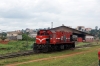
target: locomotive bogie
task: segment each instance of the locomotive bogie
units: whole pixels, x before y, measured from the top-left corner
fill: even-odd
[[[39,52],[45,52],[58,51],[72,48],[75,48],[75,44],[73,43],[68,43],[64,44],[43,44],[39,45],[41,44],[35,44],[34,46],[34,50],[33,48],[34,52],[38,53]]]

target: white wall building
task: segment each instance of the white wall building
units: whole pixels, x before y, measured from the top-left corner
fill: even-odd
[[[86,42],[90,42],[94,41],[94,36],[90,36],[88,34],[85,38]]]

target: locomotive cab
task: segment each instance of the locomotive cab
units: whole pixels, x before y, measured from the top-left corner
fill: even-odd
[[[36,43],[39,44],[43,44],[50,43],[50,39],[49,32],[48,30],[40,30],[37,34],[36,39]]]
[[[38,31],[36,38],[36,40],[33,46],[33,51],[37,53],[40,52],[48,52],[48,46],[50,43],[50,33],[52,33],[48,30],[42,30]]]

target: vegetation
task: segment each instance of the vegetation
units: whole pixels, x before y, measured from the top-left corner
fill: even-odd
[[[97,38],[100,39],[100,27],[99,30],[97,25],[94,30],[93,28],[90,32],[90,34],[94,35],[95,39]]]
[[[47,53],[43,54],[38,54],[27,56],[25,56],[14,58],[2,60],[0,61],[0,65],[2,65],[2,66],[6,64],[11,64],[15,62],[15,63],[18,62],[22,62],[32,60],[38,59],[51,57],[56,56],[64,55],[65,54],[69,54],[75,52],[79,52],[84,51],[82,49],[80,50],[76,50],[74,51],[70,50],[59,52],[53,53],[49,53],[45,54]]]
[[[98,66],[98,57],[97,59],[98,55],[97,57],[97,51],[95,50],[92,52],[86,53],[72,56],[64,58],[58,58],[44,61],[34,62],[20,65],[17,66]]]
[[[76,47],[81,47],[79,46],[83,47],[82,46],[90,44],[89,42],[78,42],[76,45]],[[93,44],[92,43],[92,45],[93,45]]]
[[[7,37],[7,33],[3,32],[2,31],[0,39],[1,38],[3,40],[5,40]]]
[[[100,45],[94,47],[93,46],[89,48],[85,48],[72,50],[67,50],[59,52],[49,53],[41,54],[37,54],[28,56],[24,56],[15,58],[8,59],[0,60],[0,65],[2,66],[8,64],[6,65],[15,63],[19,62],[20,64],[22,62],[26,62],[32,60],[43,58],[47,58],[59,56],[67,55],[78,52],[83,52],[92,50],[94,51],[83,53],[85,54],[73,55],[69,57],[59,58],[43,61],[35,62],[34,62],[26,64],[18,65],[21,66],[97,66],[98,62],[97,56],[98,58],[97,54],[98,50],[95,49],[98,49],[100,46]]]
[[[28,40],[29,41],[35,41],[35,38],[32,38],[27,35],[29,34],[23,33],[22,36],[23,39],[21,40],[26,41]]]
[[[22,36],[22,40],[16,41],[11,41],[7,44],[1,44],[2,42],[0,44],[0,54],[4,54],[9,53],[21,51],[28,50],[32,49],[33,43],[35,40],[35,39],[28,36],[28,33],[23,33]],[[5,40],[7,35],[7,34],[3,32],[0,34],[0,38],[3,40]]]
[[[28,44],[28,45],[27,47],[26,41],[11,41],[7,44],[0,44],[0,54],[4,54],[14,52],[21,51],[28,50],[32,49],[33,41],[29,41]]]

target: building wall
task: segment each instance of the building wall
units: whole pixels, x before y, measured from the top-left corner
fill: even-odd
[[[92,30],[92,28],[86,28],[86,29],[84,30],[88,32]]]
[[[17,36],[22,33],[19,31],[10,31],[12,32],[7,32],[7,38],[10,40],[17,40]]]
[[[94,36],[86,36],[85,38],[86,42],[93,42],[94,40]]]
[[[7,34],[7,36],[17,36],[19,34]]]
[[[34,38],[38,35],[36,34],[30,34],[29,36],[33,38]]]
[[[82,37],[78,37],[77,40],[79,42],[83,42],[83,41]]]
[[[53,31],[59,31],[72,32],[73,34],[78,36],[78,39],[76,39],[80,42],[84,41],[91,42],[94,40],[94,37],[89,34],[85,33],[86,32],[76,30],[68,27],[62,26],[59,27],[50,29]],[[84,27],[83,26],[83,28],[84,28]]]
[[[83,26],[77,26],[77,28],[75,29],[82,31],[86,30],[85,29],[85,27]]]

